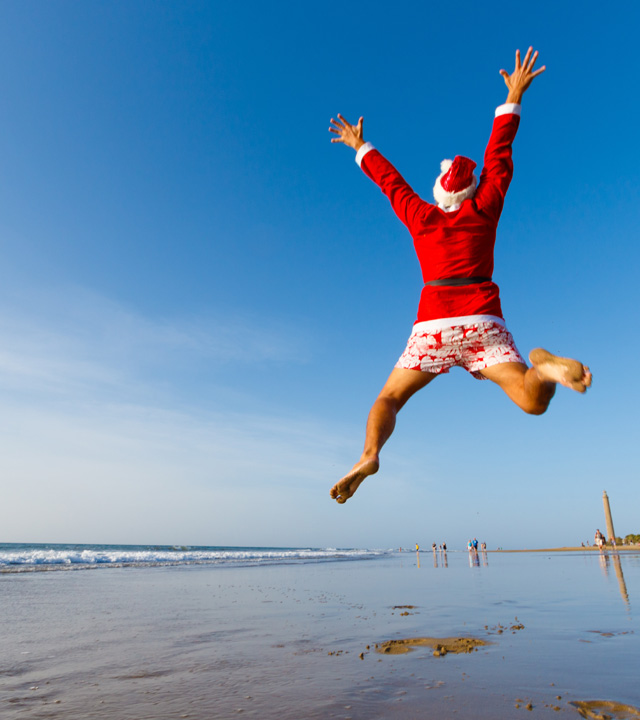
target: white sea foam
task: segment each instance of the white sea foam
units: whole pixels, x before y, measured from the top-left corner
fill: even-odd
[[[95,567],[149,566],[186,564],[241,565],[254,565],[322,562],[373,558],[386,555],[387,551],[377,550],[322,548],[260,548],[135,546],[6,545],[0,545],[0,572],[15,572],[33,570],[77,569]]]

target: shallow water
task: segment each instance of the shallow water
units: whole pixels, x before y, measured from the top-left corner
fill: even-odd
[[[0,716],[8,720],[49,718],[71,720],[258,717],[263,718],[512,718],[530,703],[537,717],[581,717],[574,702],[597,701],[640,707],[637,671],[640,643],[640,553],[601,554],[591,553],[480,553],[476,560],[465,553],[432,554],[406,553],[368,560],[315,564],[244,567],[197,566],[105,569],[97,572],[21,573],[0,576]],[[468,654],[434,657],[431,647],[418,647],[408,654],[384,656],[374,652],[375,643],[402,638],[472,636],[492,643]]]

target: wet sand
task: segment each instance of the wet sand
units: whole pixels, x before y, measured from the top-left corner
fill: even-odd
[[[640,553],[640,546],[636,545],[632,546],[621,546],[614,549],[608,547],[602,550],[596,546],[591,545],[589,546],[573,546],[549,548],[515,549],[503,549],[488,551],[489,552],[521,553],[532,552],[594,552],[611,552],[635,554]]]
[[[415,648],[427,646],[433,650],[433,655],[437,657],[443,656],[449,653],[469,653],[475,651],[480,647],[487,646],[488,642],[477,638],[467,637],[435,638],[433,637],[423,637],[421,638],[411,638],[396,640],[390,640],[376,646],[376,651],[382,654],[403,654],[414,650]]]
[[[420,569],[414,552],[379,560],[252,568],[133,568],[5,576],[0,579],[3,612],[0,618],[0,708],[2,720],[115,720],[152,720],[254,717],[263,719],[344,718],[360,719],[417,718],[513,718],[530,711],[537,717],[640,718],[637,660],[640,649],[640,629],[635,609],[640,600],[640,556],[584,553],[481,553],[476,566],[465,553],[431,554],[421,553]]]
[[[635,720],[639,714],[638,708],[609,701],[574,701],[569,704],[574,706],[582,717],[589,718],[596,720]]]

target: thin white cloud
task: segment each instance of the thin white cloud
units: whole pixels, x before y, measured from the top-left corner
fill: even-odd
[[[181,542],[260,544],[261,533],[275,524],[284,526],[283,511],[296,497],[301,515],[309,515],[304,499],[309,492],[324,499],[329,507],[328,482],[338,472],[330,465],[337,453],[348,456],[347,438],[303,417],[248,416],[240,413],[185,413],[152,406],[105,405],[101,403],[42,408],[5,404],[0,407],[0,473],[4,487],[0,521],[4,540],[135,542]]]
[[[283,512],[282,498],[300,494],[313,485],[326,496],[328,479],[337,473],[328,463],[341,449],[348,453],[344,433],[306,417],[275,411],[271,414],[244,413],[245,401],[234,407],[232,389],[224,406],[213,409],[183,396],[179,378],[186,367],[205,362],[213,379],[226,362],[241,362],[247,352],[242,340],[249,323],[155,322],[91,295],[58,298],[39,310],[5,305],[0,321],[0,473],[4,497],[0,512],[3,540],[158,541],[180,538],[213,542],[206,533],[213,527],[220,542],[227,542],[252,520],[244,535],[257,542],[259,516],[266,527]],[[293,354],[293,343],[285,333],[263,330],[250,360],[277,363]]]
[[[203,317],[150,319],[92,293],[77,290],[61,295],[50,293],[27,298],[0,299],[0,388],[10,391],[21,389],[45,393],[80,392],[81,388],[123,389],[127,393],[144,388],[148,377],[171,377],[180,370],[199,369],[206,364],[210,377],[215,380],[215,370],[231,363],[237,366],[270,363],[275,365],[293,360],[305,362],[300,350],[306,343],[296,343],[293,329],[239,317]]]

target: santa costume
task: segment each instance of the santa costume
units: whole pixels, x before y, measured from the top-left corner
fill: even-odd
[[[520,121],[520,104],[504,104],[497,108],[479,182],[473,172],[477,164],[462,156],[443,161],[434,189],[435,204],[427,202],[418,196],[391,163],[368,142],[357,151],[356,162],[388,198],[396,214],[410,232],[422,271],[423,285],[415,324],[407,348],[396,366],[438,373],[445,372],[453,365],[461,365],[480,378],[479,370],[501,362],[524,362],[505,326],[498,287],[492,280],[496,232],[506,193],[513,175],[512,146]]]

